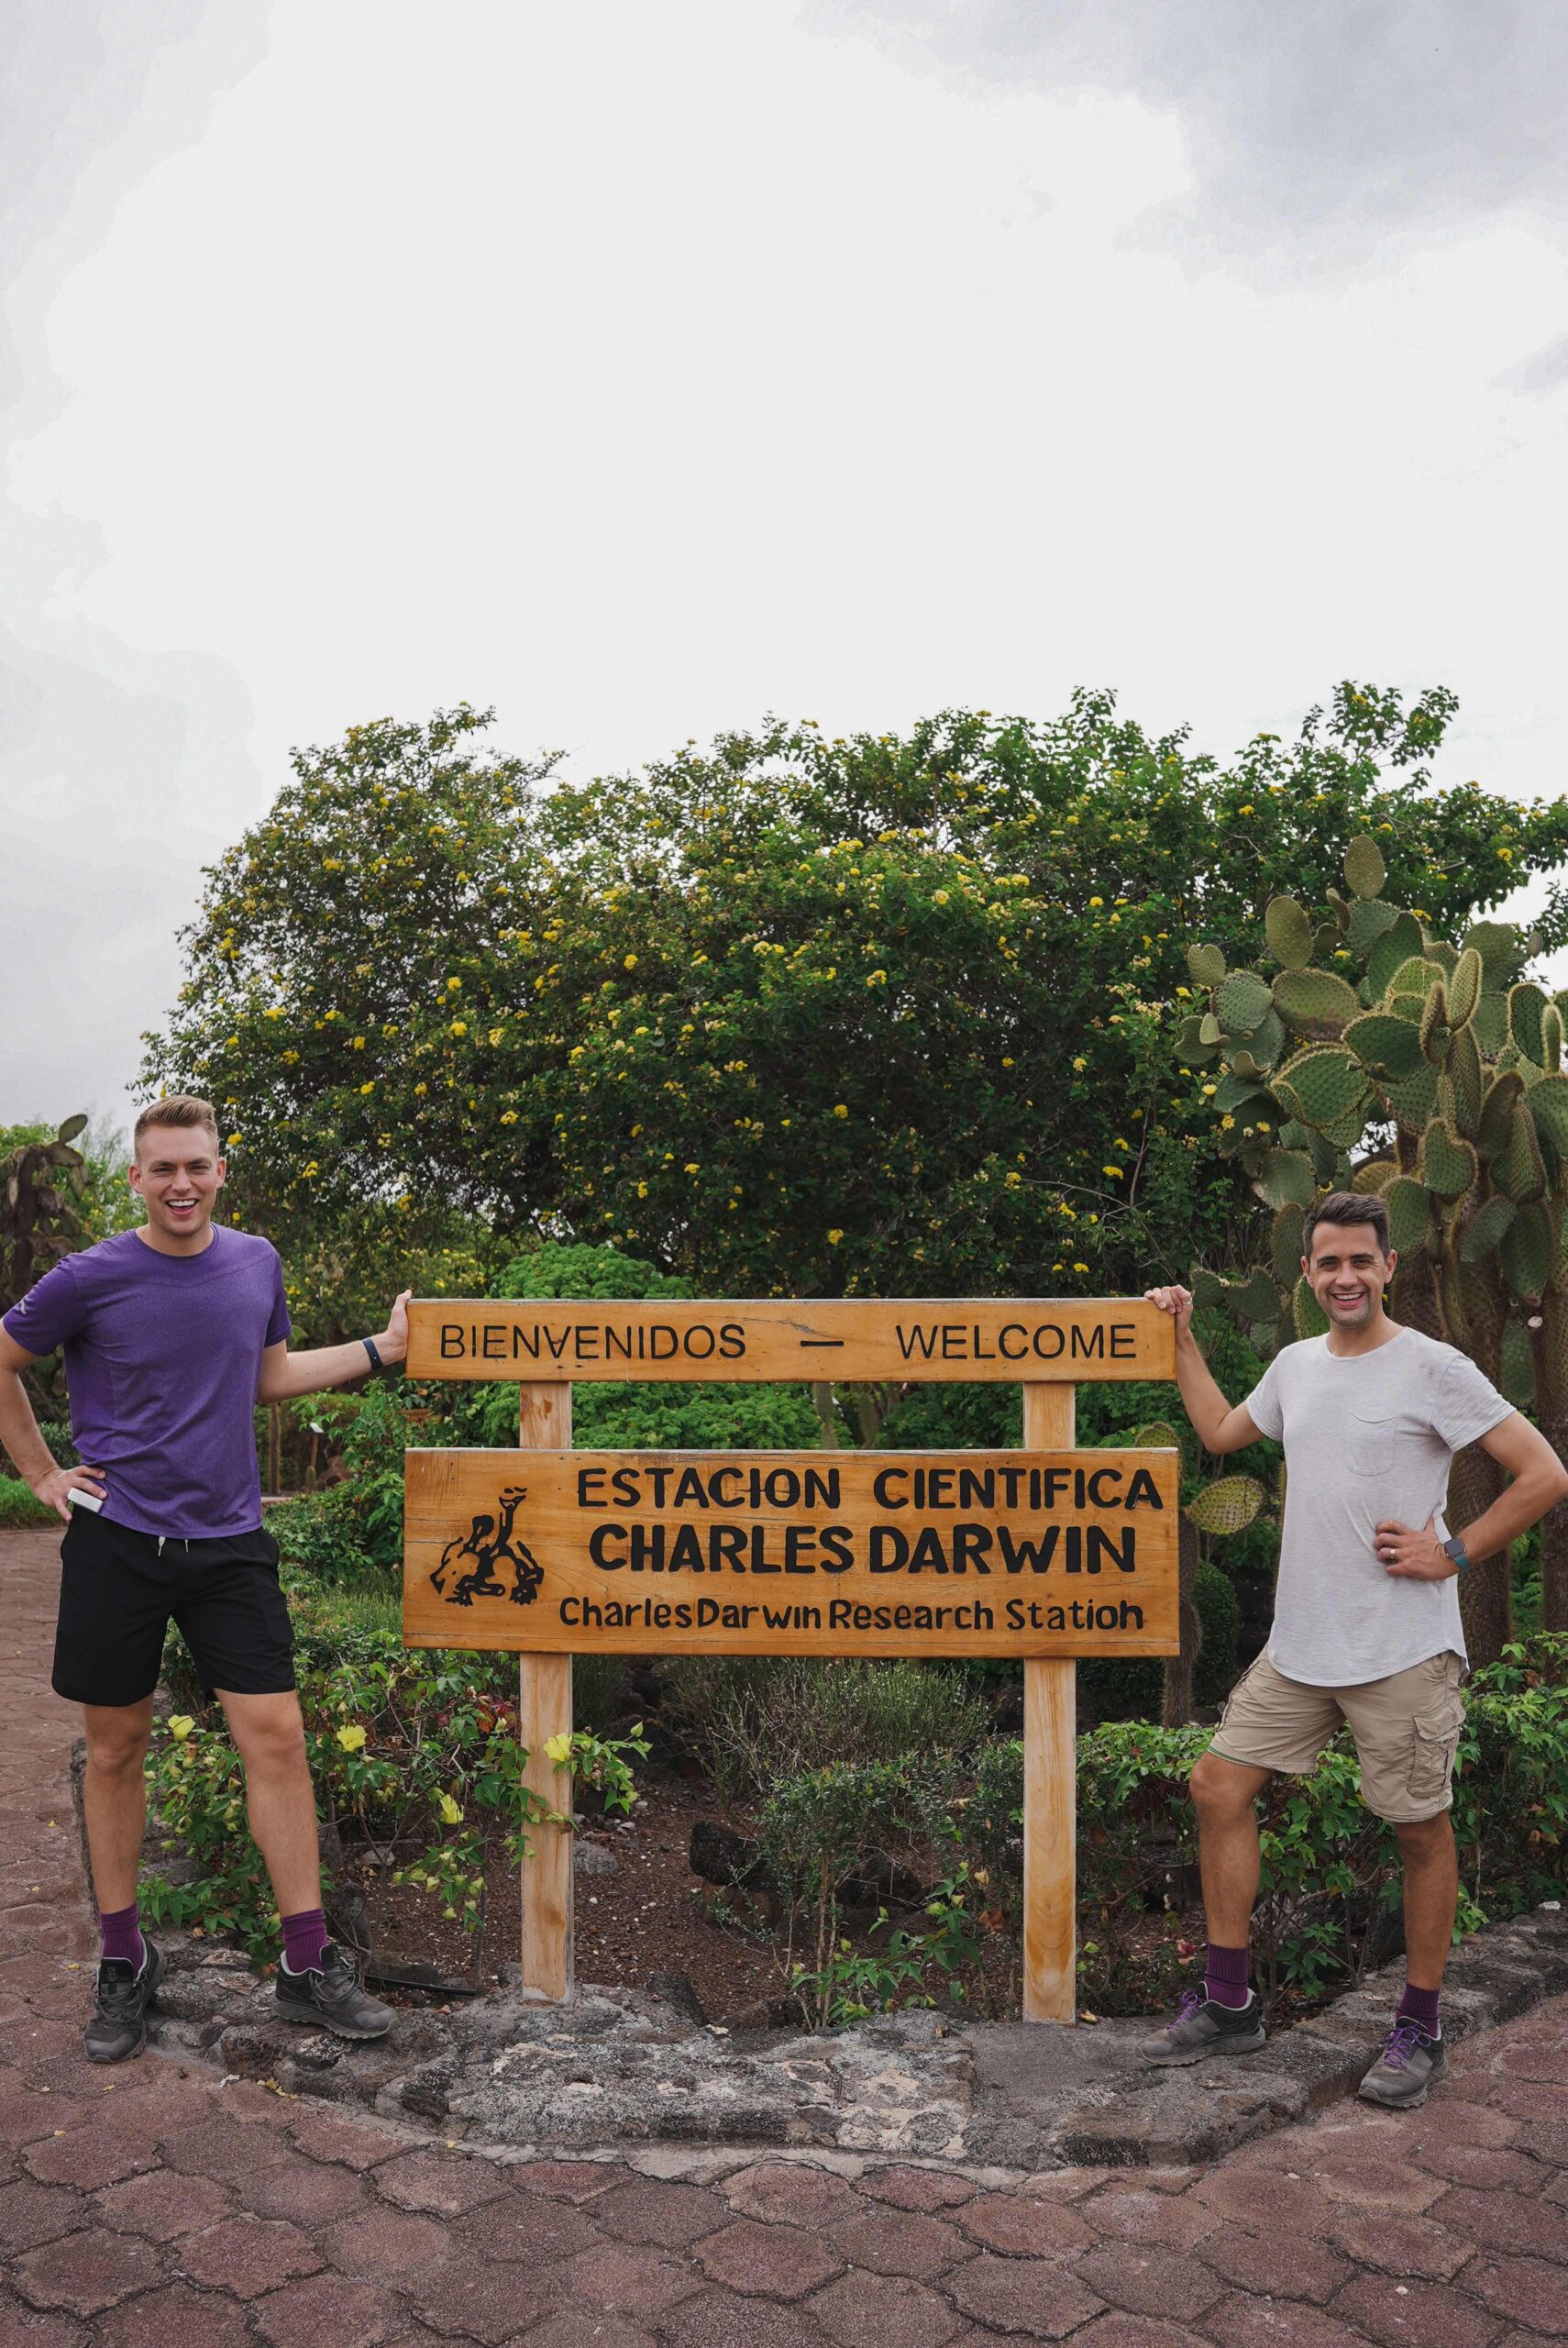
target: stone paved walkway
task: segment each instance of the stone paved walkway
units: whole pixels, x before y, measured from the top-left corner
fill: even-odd
[[[1096,2348],[1513,2348],[1568,2337],[1568,1998],[1460,2047],[1452,2081],[1408,2120],[1341,2105],[1315,2126],[1283,2129],[1205,2171],[1063,2170],[1001,2192],[933,2167],[880,2167],[852,2177],[802,2163],[739,2158],[703,2186],[659,2178],[656,2159],[515,2163],[425,2143],[153,2054],[105,2076],[79,2053],[95,1943],[81,1878],[66,1768],[74,1718],[46,1687],[57,1567],[50,1536],[0,1534],[0,2348],[390,2348],[446,2341],[501,2348],[960,2348],[1067,2337]]]

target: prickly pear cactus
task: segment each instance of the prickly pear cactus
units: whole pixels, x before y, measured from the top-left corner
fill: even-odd
[[[1331,921],[1318,925],[1293,899],[1275,899],[1264,914],[1264,947],[1256,969],[1226,970],[1215,947],[1188,947],[1188,969],[1209,1001],[1186,1016],[1178,1039],[1186,1065],[1212,1077],[1221,1153],[1237,1158],[1272,1218],[1259,1265],[1240,1282],[1194,1272],[1199,1302],[1224,1304],[1264,1353],[1326,1325],[1298,1268],[1303,1210],[1331,1187],[1378,1192],[1386,1202],[1398,1264],[1393,1284],[1394,1316],[1460,1347],[1535,1417],[1562,1456],[1568,1457],[1568,1080],[1562,1063],[1568,991],[1552,997],[1521,975],[1539,942],[1503,922],[1476,922],[1456,946],[1430,933],[1420,914],[1383,902],[1386,866],[1375,840],[1353,840],[1343,864],[1349,898],[1331,890]],[[1473,1661],[1490,1659],[1508,1636],[1507,1564],[1501,1558],[1468,1577],[1462,1591]],[[1568,1630],[1568,1514],[1555,1510],[1542,1533],[1546,1623]],[[1474,1519],[1500,1489],[1500,1470],[1474,1445],[1456,1459],[1450,1510],[1458,1523]]]
[[[80,1114],[65,1121],[51,1142],[23,1145],[0,1160],[0,1310],[18,1301],[46,1268],[83,1244],[85,1234],[73,1202],[84,1184],[85,1160],[71,1145],[85,1128],[88,1117]]]

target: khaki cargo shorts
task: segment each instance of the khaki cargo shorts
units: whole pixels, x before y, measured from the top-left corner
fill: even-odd
[[[1418,1822],[1451,1808],[1453,1759],[1465,1712],[1459,1689],[1464,1665],[1451,1650],[1375,1681],[1348,1686],[1322,1687],[1294,1681],[1278,1673],[1264,1652],[1242,1676],[1227,1701],[1209,1749],[1222,1758],[1288,1775],[1307,1774],[1342,1722],[1349,1722],[1361,1764],[1361,1797],[1373,1813],[1392,1823]]]

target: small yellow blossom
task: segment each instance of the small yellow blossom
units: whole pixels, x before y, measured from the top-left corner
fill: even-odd
[[[849,1113],[847,1105],[843,1103],[834,1104],[832,1113],[836,1117],[842,1119],[846,1119]]]
[[[1080,1056],[1074,1058],[1072,1064],[1075,1071],[1081,1072],[1088,1067],[1088,1061],[1086,1057]]]
[[[371,1093],[374,1089],[374,1080],[372,1080],[361,1085],[359,1091],[362,1096]]]
[[[171,1735],[178,1741],[182,1741],[188,1737],[195,1725],[193,1716],[178,1714],[170,1717],[168,1725]]]
[[[460,1822],[465,1813],[449,1793],[443,1793],[440,1798],[439,1808],[441,1818],[447,1825]]]
[[[638,958],[635,953],[629,953],[624,958],[623,968],[628,970],[632,970],[637,967]]]
[[[827,1235],[828,1243],[835,1246],[841,1243],[845,1233],[839,1228],[829,1229]]]
[[[361,1749],[367,1742],[367,1731],[361,1724],[341,1725],[336,1732],[337,1742],[345,1753],[351,1753]]]
[[[449,1032],[455,1037],[460,1037],[466,1035],[468,1031],[467,1022],[459,1019],[450,1023]]]
[[[561,1732],[546,1740],[545,1751],[547,1757],[557,1767],[565,1766],[570,1757],[571,1737],[569,1732]]]
[[[460,978],[455,976],[447,978],[446,985],[447,991],[460,991],[462,983]]]
[[[1104,900],[1097,895],[1091,897],[1088,901],[1089,909],[1099,909],[1103,907]]]

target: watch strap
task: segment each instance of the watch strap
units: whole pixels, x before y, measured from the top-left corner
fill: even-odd
[[[360,1340],[369,1355],[370,1371],[378,1371],[383,1367],[382,1360],[378,1348],[373,1339],[370,1337],[365,1337]]]

